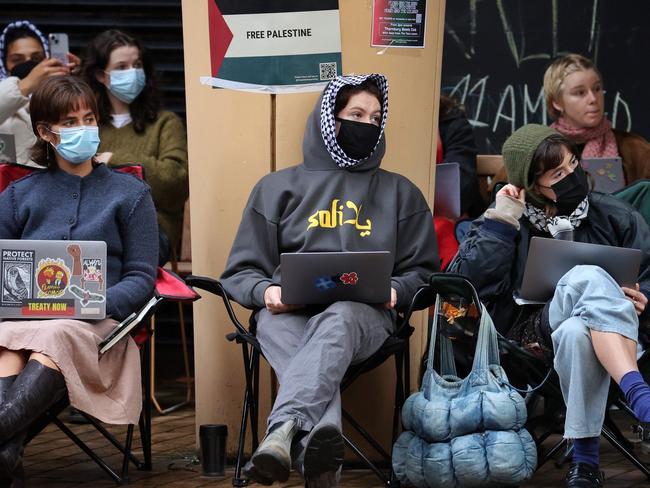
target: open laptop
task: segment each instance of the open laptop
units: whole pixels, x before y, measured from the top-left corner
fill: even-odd
[[[545,303],[552,298],[557,284],[561,277],[574,267],[578,265],[597,265],[610,274],[619,285],[633,288],[638,280],[638,275],[643,255],[641,250],[555,239],[538,237],[533,237],[530,244],[521,288],[515,298],[517,304],[538,304]]]
[[[105,318],[106,298],[106,243],[101,241],[33,240],[0,240],[0,318],[54,318],[101,319]]]
[[[286,304],[326,304],[338,301],[354,301],[366,303],[385,303],[391,299],[390,280],[393,267],[393,257],[389,251],[373,251],[369,252],[333,252],[281,253],[281,272],[282,302]]]
[[[605,193],[613,193],[625,186],[625,181],[622,164],[622,159],[619,157],[611,158],[588,158],[581,160],[581,164],[584,170],[589,172],[593,178],[594,182],[594,191]]]
[[[460,179],[460,171],[458,163],[442,163],[436,165],[433,212],[435,216],[445,217],[454,220],[458,219],[461,214]]]
[[[0,163],[4,162],[7,163],[16,163],[17,159],[15,143],[15,139],[14,135],[10,134],[6,134],[0,133]]]

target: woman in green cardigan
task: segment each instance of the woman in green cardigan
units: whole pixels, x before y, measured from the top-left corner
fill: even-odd
[[[160,109],[160,100],[151,59],[140,41],[118,30],[108,30],[96,36],[87,48],[82,64],[82,77],[93,89],[98,100],[100,135],[101,142],[97,159],[112,165],[135,163],[144,165],[144,176],[151,189],[161,231],[167,236],[168,243],[161,237],[160,261],[165,262],[169,256],[169,248],[178,245],[181,229],[184,203],[188,196],[188,181],[187,148],[185,129],[179,117],[171,112]]]

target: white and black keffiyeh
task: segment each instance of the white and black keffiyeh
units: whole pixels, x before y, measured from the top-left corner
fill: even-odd
[[[376,83],[383,95],[382,106],[382,115],[380,127],[380,135],[373,151],[376,149],[383,134],[388,114],[388,84],[386,78],[380,74],[370,74],[366,75],[361,75],[339,76],[332,80],[327,86],[323,94],[321,109],[321,134],[328,152],[340,168],[345,168],[355,166],[364,159],[359,160],[351,158],[345,153],[336,140],[335,119],[334,111],[337,94],[342,87],[348,85],[358,85],[368,79],[372,80]]]
[[[44,50],[46,57],[49,57],[49,44],[47,40],[38,28],[33,24],[27,20],[19,20],[8,24],[4,29],[0,35],[0,80],[2,80],[9,76],[9,75],[4,64],[6,44],[5,43],[6,35],[12,30],[19,28],[25,28],[30,30],[39,38]]]
[[[543,209],[541,209],[529,203],[525,204],[524,214],[535,228],[541,231],[550,233],[554,237],[563,231],[572,230],[580,226],[583,220],[587,217],[589,206],[588,198],[586,197],[569,216],[560,216],[548,217]]]

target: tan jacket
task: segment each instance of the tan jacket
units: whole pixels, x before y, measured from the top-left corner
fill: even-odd
[[[614,129],[613,131],[616,139],[619,152],[622,159],[626,184],[629,184],[637,180],[650,178],[650,143],[645,139],[637,134],[621,131]]]

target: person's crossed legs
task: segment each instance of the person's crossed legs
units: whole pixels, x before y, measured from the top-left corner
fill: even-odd
[[[635,413],[642,422],[650,421],[650,388],[640,376],[636,362],[636,342],[638,334],[638,319],[634,306],[611,276],[599,267],[591,266],[577,266],[563,276],[559,282],[549,309],[549,318],[555,355],[554,362],[567,408],[564,437],[574,440],[574,462],[567,477],[567,486],[602,486],[602,477],[598,469],[599,458],[598,453],[600,432],[602,428],[611,377],[619,384]]]
[[[304,463],[303,473],[307,480],[337,471],[342,462],[343,444],[341,433],[341,416],[340,383],[350,364],[364,360],[378,350],[388,336],[394,325],[393,312],[381,308],[354,302],[336,302],[313,316],[309,309],[274,315],[263,309],[257,315],[258,330],[257,336],[265,356],[275,371],[280,384],[277,397],[268,420],[267,435],[246,468],[246,474],[261,482],[285,481],[288,477],[291,462],[290,445],[295,436],[294,457],[299,466]]]

